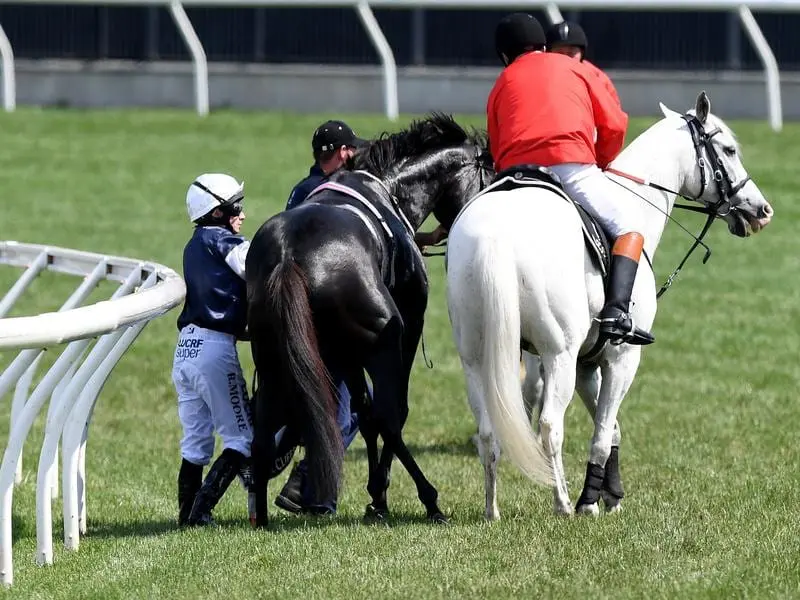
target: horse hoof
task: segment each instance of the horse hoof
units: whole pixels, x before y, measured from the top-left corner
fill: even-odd
[[[606,513],[615,513],[621,511],[622,507],[621,502],[621,498],[612,495],[607,493],[603,493],[602,497]]]
[[[599,516],[599,507],[597,503],[591,504],[579,504],[576,508],[576,513],[583,515],[595,516]]]
[[[388,518],[389,513],[387,508],[377,508],[372,504],[368,504],[365,511],[364,520],[369,523],[385,523]]]
[[[429,519],[432,523],[440,525],[449,525],[449,520],[445,516],[445,515],[440,512],[436,512],[431,515],[429,515]]]
[[[499,521],[500,519],[500,515],[499,511],[493,511],[491,512],[486,512],[485,517],[486,521],[490,522]]]

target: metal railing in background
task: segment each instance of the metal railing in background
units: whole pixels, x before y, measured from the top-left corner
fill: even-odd
[[[711,11],[731,15],[741,23],[761,64],[765,77],[768,119],[773,129],[779,131],[782,127],[782,112],[779,68],[771,48],[751,11],[800,12],[800,0],[747,0],[743,3],[735,0],[561,0],[557,2],[524,2],[508,0],[149,0],[9,0],[16,4],[56,4],[122,6],[167,6],[193,62],[195,105],[198,114],[205,115],[209,109],[208,65],[205,51],[183,7],[240,7],[353,8],[379,56],[383,73],[383,91],[384,113],[391,120],[395,120],[399,114],[397,76],[397,67],[393,51],[372,11],[373,8],[413,9],[413,24],[419,38],[425,17],[423,9],[451,10],[480,9],[543,10],[551,22],[562,20],[561,9],[585,9],[597,11]],[[3,67],[3,92],[5,110],[14,110],[16,102],[13,52],[7,37],[0,26],[0,55]],[[418,39],[414,45],[415,63],[424,58],[424,39]],[[738,37],[732,36],[730,44],[738,45]],[[729,17],[727,26],[731,27],[733,22]]]

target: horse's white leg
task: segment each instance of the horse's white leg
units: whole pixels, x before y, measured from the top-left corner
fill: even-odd
[[[619,469],[618,455],[621,438],[621,430],[617,419],[614,424],[614,430],[612,436],[611,452],[605,466],[605,473],[601,493],[606,509],[610,512],[621,510],[621,501],[624,495]],[[596,365],[579,364],[577,371],[576,389],[593,421],[595,420],[601,384],[600,368]]]
[[[485,518],[490,521],[499,520],[500,514],[497,502],[497,466],[500,455],[500,449],[494,434],[491,422],[485,406],[481,377],[478,370],[472,368],[462,361],[462,366],[466,376],[468,400],[474,416],[478,425],[478,452],[484,468],[485,482]]]
[[[579,513],[599,514],[598,501],[602,490],[605,477],[605,468],[612,451],[617,415],[623,399],[628,391],[637,371],[641,355],[641,347],[629,345],[619,351],[618,355],[610,357],[602,367],[602,381],[595,418],[595,427],[590,449],[584,486],[576,508]]]
[[[528,417],[534,425],[536,432],[540,433],[539,429],[538,418],[541,413],[544,396],[544,382],[541,369],[541,360],[539,356],[526,352],[522,352],[525,369],[525,377],[522,384],[522,392]]]
[[[575,355],[565,351],[554,356],[542,356],[542,362],[544,369],[544,400],[539,422],[542,439],[546,453],[551,459],[555,479],[554,496],[554,511],[559,514],[572,514],[573,509],[569,498],[561,451],[564,437],[564,415],[575,390],[576,372]]]

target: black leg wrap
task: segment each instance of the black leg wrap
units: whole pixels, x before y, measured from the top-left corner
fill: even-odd
[[[196,496],[202,484],[202,476],[203,466],[195,464],[183,459],[179,472],[178,479],[178,502],[179,508],[178,525],[183,526],[188,523],[189,515]]]
[[[211,512],[223,495],[235,477],[239,474],[243,464],[246,460],[243,454],[231,449],[227,449],[222,452],[209,471],[196,497],[188,519],[188,525],[203,525],[212,523]]]
[[[604,477],[604,468],[592,463],[587,463],[587,467],[584,486],[582,493],[577,503],[578,507],[585,505],[591,505],[597,503],[599,499]]]
[[[624,493],[619,470],[619,450],[618,446],[612,446],[610,454],[605,467],[605,475],[602,486],[602,491],[607,494],[618,500],[624,498]]]

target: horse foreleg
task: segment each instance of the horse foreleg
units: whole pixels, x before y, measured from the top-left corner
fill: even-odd
[[[543,356],[542,361],[544,368],[544,399],[542,411],[539,419],[543,444],[546,452],[551,458],[555,482],[554,491],[554,509],[557,514],[571,514],[573,510],[569,497],[562,455],[562,448],[564,436],[564,415],[575,390],[576,372],[575,356],[566,351],[552,356]]]
[[[612,459],[612,450],[615,434],[619,430],[616,422],[619,408],[633,381],[640,360],[641,350],[639,346],[625,346],[618,356],[611,357],[602,368],[602,379],[595,417],[595,427],[592,439],[583,490],[576,507],[577,512],[593,514],[599,514],[598,502],[606,480],[606,466],[618,472],[618,453]],[[621,499],[622,490],[621,485],[616,489],[612,487],[615,482],[609,479],[609,496],[617,493]],[[609,507],[610,510],[618,510],[622,507],[618,501]]]
[[[621,500],[624,494],[619,468],[619,447],[621,440],[621,430],[617,419],[614,424],[614,430],[612,436],[611,452],[605,466],[604,476],[601,491],[601,495],[607,510],[613,512],[621,509]],[[600,368],[596,365],[578,365],[576,389],[594,423],[601,384]]]

